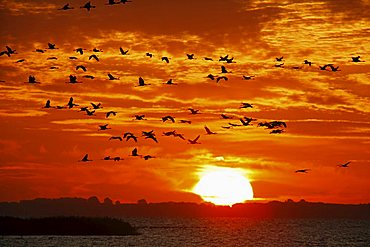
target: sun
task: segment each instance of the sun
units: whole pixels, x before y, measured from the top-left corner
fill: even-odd
[[[213,167],[207,169],[202,173],[199,181],[193,189],[193,192],[201,196],[204,201],[210,202],[216,205],[228,205],[230,206],[237,203],[241,203],[253,199],[253,190],[251,185],[248,179],[244,174],[244,173],[241,169],[231,168],[227,168]]]

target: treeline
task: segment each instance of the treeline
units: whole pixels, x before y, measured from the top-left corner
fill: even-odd
[[[12,217],[0,217],[0,235],[136,235],[138,234],[135,228],[130,225],[130,224],[119,219],[107,218],[98,218],[76,217],[59,217],[37,218],[29,218],[25,219]]]
[[[237,217],[260,218],[338,218],[361,219],[370,219],[370,204],[332,204],[307,202],[303,200],[296,202],[289,200],[285,202],[251,203],[237,204],[231,207],[225,206],[218,206],[208,203],[197,204],[195,203],[170,202],[156,203],[147,203],[144,199],[135,204],[125,204],[118,202],[113,203],[108,197],[101,203],[96,196],[88,199],[77,198],[43,199],[25,200],[18,202],[0,202],[0,216],[29,217],[81,216],[90,217]]]

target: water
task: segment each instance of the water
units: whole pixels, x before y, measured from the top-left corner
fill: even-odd
[[[271,219],[261,220],[241,218],[128,218],[124,220],[137,227],[141,235],[135,236],[15,236],[0,236],[0,246],[94,246],[216,246],[272,246],[370,246],[370,221],[338,219]]]

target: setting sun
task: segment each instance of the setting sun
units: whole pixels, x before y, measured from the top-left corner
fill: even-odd
[[[241,203],[247,200],[253,199],[253,190],[251,185],[248,179],[243,175],[242,171],[236,169],[230,168],[218,168],[208,171],[204,172],[196,186],[194,188],[194,192],[202,197],[204,201],[211,202],[217,205],[232,205],[236,203]]]

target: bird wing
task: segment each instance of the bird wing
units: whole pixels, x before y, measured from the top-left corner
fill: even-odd
[[[200,136],[199,134],[193,141],[193,142],[197,142],[199,140]]]

